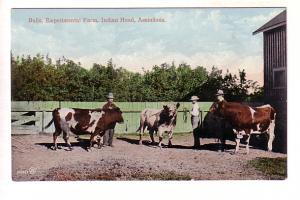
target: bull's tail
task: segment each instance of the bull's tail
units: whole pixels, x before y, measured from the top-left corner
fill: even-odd
[[[139,132],[141,130],[141,126],[140,125],[136,131],[137,132]]]
[[[271,120],[275,120],[276,118],[276,110],[272,107],[271,106],[271,111],[270,116]]]
[[[52,120],[44,127],[45,129],[49,128],[54,121],[53,117]]]

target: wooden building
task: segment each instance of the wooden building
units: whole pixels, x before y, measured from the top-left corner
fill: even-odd
[[[276,137],[274,143],[274,147],[276,151],[286,152],[287,148],[287,59],[286,20],[286,9],[272,19],[255,31],[254,30],[253,35],[262,32],[263,34],[263,44],[264,66],[264,95],[265,103],[269,103],[277,110],[276,127],[275,133]]]

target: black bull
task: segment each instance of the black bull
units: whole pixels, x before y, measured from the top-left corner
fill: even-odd
[[[223,151],[225,147],[225,142],[226,140],[230,140],[234,141],[235,137],[232,126],[223,118],[221,118],[209,112],[208,112],[203,121],[202,125],[195,129],[194,129],[193,133],[194,137],[194,147],[199,149],[200,145],[200,138],[212,138],[219,139],[222,145],[218,147],[222,149]]]

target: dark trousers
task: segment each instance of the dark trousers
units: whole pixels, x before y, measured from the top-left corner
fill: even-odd
[[[114,133],[114,129],[110,129],[106,130],[104,135],[103,138],[103,144],[107,146],[112,146],[113,139]]]

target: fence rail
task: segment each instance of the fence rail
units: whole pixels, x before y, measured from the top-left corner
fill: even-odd
[[[83,108],[87,109],[100,108],[106,103],[104,102],[70,102],[60,101],[62,102],[54,101],[12,101],[11,116],[12,133],[17,134],[40,133],[38,132],[53,133],[54,131],[54,127],[53,123],[47,130],[43,128],[51,121],[52,117],[52,111],[56,108],[62,107],[75,108]],[[171,102],[116,102],[116,105],[122,110],[125,124],[117,124],[116,129],[116,133],[135,133],[139,125],[139,121],[140,113],[143,109],[148,108],[162,108],[163,105],[170,103]],[[190,102],[180,102],[180,106],[178,111],[177,124],[174,132],[188,132],[192,130],[189,114],[187,112],[192,106]],[[212,102],[199,102],[200,109],[202,110],[200,118],[203,119]]]

